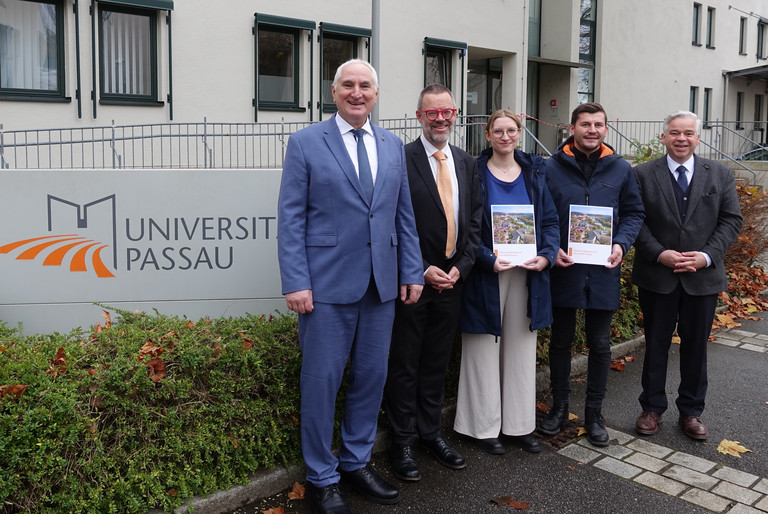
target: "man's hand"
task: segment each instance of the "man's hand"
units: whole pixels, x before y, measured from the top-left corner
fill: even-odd
[[[605,267],[611,269],[617,267],[621,263],[623,256],[623,251],[621,245],[617,244],[612,244],[612,252],[608,259],[608,263]]]
[[[305,314],[310,313],[314,310],[313,303],[312,290],[298,290],[300,291],[291,292],[286,294],[286,301],[288,309],[300,314]]]
[[[562,248],[559,248],[555,263],[555,266],[562,267],[568,267],[574,264],[574,259],[569,256],[566,253]]]
[[[675,273],[694,272],[698,269],[706,266],[706,259],[702,253],[697,251],[685,252],[678,252],[674,250],[665,250],[660,255],[658,260],[663,265],[672,269]]]
[[[406,285],[400,285],[400,298],[403,303],[407,305],[416,303],[420,297],[423,287],[421,284],[410,284]]]
[[[424,276],[425,283],[431,286],[438,291],[442,291],[446,289],[452,289],[453,286],[460,277],[460,272],[455,266],[451,268],[450,272],[446,273],[436,266],[429,266]]]

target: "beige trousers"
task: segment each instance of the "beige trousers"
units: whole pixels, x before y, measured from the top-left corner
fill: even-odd
[[[462,434],[481,439],[498,437],[500,433],[513,436],[525,435],[533,432],[535,428],[536,332],[529,331],[530,321],[527,315],[527,304],[526,269],[514,268],[498,273],[502,322],[502,335],[498,340],[494,335],[462,333],[462,354],[456,416],[453,430]]]

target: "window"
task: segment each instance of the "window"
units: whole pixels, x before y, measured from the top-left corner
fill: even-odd
[[[541,38],[541,0],[529,0],[529,13],[528,52],[528,56],[540,56]]]
[[[579,104],[590,102],[594,101],[594,69],[586,68],[578,68],[578,84],[577,99]]]
[[[706,38],[706,47],[711,49],[715,48],[715,7],[708,7],[707,10]]]
[[[457,50],[460,60],[466,55],[467,44],[459,42],[437,39],[425,37],[424,56],[424,86],[433,83],[438,83],[452,89],[453,77],[453,61],[454,55]],[[463,76],[460,82],[463,89]],[[461,96],[455,95],[460,98],[463,97],[463,90]],[[460,70],[463,72],[463,65]]]
[[[358,58],[358,52],[361,42],[361,38],[365,38],[365,43],[368,47],[368,40],[371,36],[371,30],[326,23],[320,23],[320,44],[321,82],[320,86],[322,107],[322,112],[336,112],[337,108],[333,100],[331,86],[338,66],[351,59]]]
[[[107,4],[101,4],[99,8],[100,96],[101,103],[129,103],[162,105],[158,100],[157,43],[157,11]]]
[[[595,61],[595,49],[596,43],[595,39],[596,25],[596,0],[581,0],[579,53],[579,62],[593,64]]]
[[[739,54],[743,55],[747,55],[747,33],[748,21],[746,17],[741,17],[740,20],[739,48]]]
[[[768,24],[764,23],[762,22],[758,22],[757,37],[757,59],[766,59],[768,56],[766,45],[768,44]]]
[[[0,3],[0,98],[8,99],[68,101],[64,96],[63,6],[60,0],[34,1],[6,0]]]
[[[700,39],[700,32],[701,10],[701,4],[695,3],[693,5],[692,34],[692,44],[697,46],[701,46]]]
[[[703,122],[703,127],[708,128],[709,123],[711,120],[711,106],[712,92],[712,88],[704,88],[703,105],[703,114],[702,118]]]
[[[743,92],[742,92],[737,92],[736,97],[736,130],[745,129],[742,123],[743,119],[744,94]]]
[[[256,91],[254,104],[257,110],[306,111],[300,100],[300,53],[303,40],[311,40],[315,26],[315,22],[268,15],[257,13],[254,27],[257,60],[256,69]],[[307,39],[306,31],[311,31]]]
[[[764,102],[764,95],[760,94],[755,94],[754,115],[754,121],[759,122],[763,120]]]
[[[697,111],[698,96],[698,92],[699,88],[695,86],[690,86],[689,107],[689,111],[696,113]]]

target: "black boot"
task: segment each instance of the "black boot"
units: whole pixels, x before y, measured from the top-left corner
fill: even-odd
[[[609,435],[605,428],[604,420],[601,414],[600,408],[586,407],[585,410],[585,428],[587,432],[587,439],[593,446],[604,447],[609,445]]]
[[[558,402],[556,401],[543,420],[538,424],[537,429],[542,433],[548,435],[555,435],[560,432],[561,428],[565,426],[569,421],[569,404],[566,402]]]

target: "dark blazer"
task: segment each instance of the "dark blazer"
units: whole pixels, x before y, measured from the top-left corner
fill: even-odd
[[[477,173],[476,160],[466,152],[452,145],[450,147],[454,162],[459,192],[459,214],[458,218],[456,252],[451,260],[446,261],[445,254],[447,223],[434,176],[422,141],[419,138],[405,146],[405,151],[411,196],[422,253],[423,272],[431,265],[435,265],[448,272],[453,265],[460,271],[462,280],[466,278],[473,266],[476,252],[480,239],[480,227],[482,216],[482,202],[481,189]]]
[[[719,162],[695,156],[693,178],[690,185],[685,223],[681,219],[665,155],[664,157],[636,166],[635,173],[645,207],[646,217],[635,242],[636,252],[632,277],[634,285],[661,294],[671,293],[680,283],[688,294],[697,296],[714,294],[727,289],[727,279],[724,271],[723,260],[726,252],[737,238],[741,228],[742,220],[733,172]],[[712,264],[693,273],[675,273],[669,268],[657,262],[659,254],[666,249],[681,251],[702,251],[710,256]]]
[[[399,285],[424,283],[420,265],[421,259],[411,203],[402,142],[397,136],[375,125],[371,125],[376,138],[378,158],[378,170],[371,204],[366,198],[334,117],[292,134],[288,142],[278,203],[278,251],[283,293],[311,289],[315,301],[336,304],[354,303],[363,297],[373,276],[382,302],[393,300],[399,295]]]

